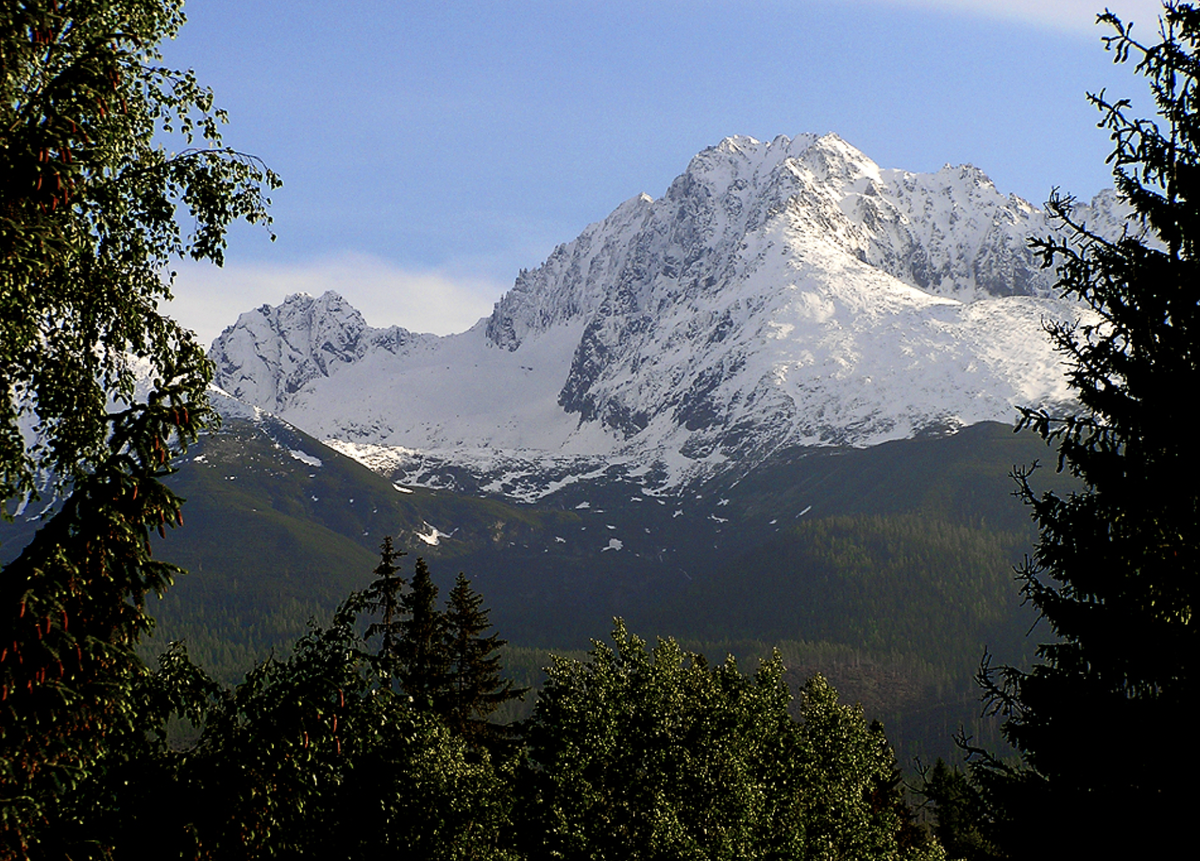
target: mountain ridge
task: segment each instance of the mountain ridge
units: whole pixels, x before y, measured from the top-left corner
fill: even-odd
[[[488,316],[462,334],[440,337],[370,327],[340,296],[289,297],[281,306],[246,312],[213,343],[218,385],[410,483],[444,487],[454,473],[497,495],[528,500],[611,465],[643,476],[650,489],[680,487],[794,445],[866,445],[993,420],[1010,421],[1017,405],[1054,405],[1070,399],[1061,363],[1042,331],[1042,320],[1079,320],[1088,312],[1052,296],[1053,274],[1040,267],[1027,239],[1055,232],[1044,213],[1014,195],[1003,196],[979,169],[963,165],[924,175],[882,168],[834,134],[776,138],[770,142],[735,136],[699,153],[659,200],[638,194],[555,250],[539,268],[522,271]],[[1115,229],[1123,220],[1115,197],[1100,195],[1079,214]]]

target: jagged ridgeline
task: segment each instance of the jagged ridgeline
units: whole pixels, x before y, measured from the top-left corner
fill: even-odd
[[[1002,195],[979,169],[963,165],[924,175],[884,169],[835,135],[764,141],[733,137],[699,154],[658,200],[637,195],[554,251],[540,267],[521,273],[490,315],[466,332],[444,337],[370,327],[357,311],[337,295],[298,296],[245,313],[213,343],[220,387],[281,417],[404,482],[482,491],[518,501],[533,501],[564,483],[619,470],[656,489],[676,489],[730,470],[751,468],[784,446],[867,445],[987,420],[1011,422],[1017,405],[1060,403],[1069,394],[1059,361],[1042,329],[1042,320],[1077,319],[1082,311],[1052,296],[1053,273],[1040,269],[1026,241],[1054,230],[1041,211],[1015,196]],[[1119,232],[1120,206],[1103,193],[1079,213],[1097,230]]]

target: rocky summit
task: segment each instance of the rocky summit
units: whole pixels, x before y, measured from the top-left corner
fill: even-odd
[[[834,134],[759,141],[735,136],[698,154],[659,200],[638,194],[551,254],[539,268],[521,272],[489,316],[464,333],[443,337],[372,327],[337,294],[289,296],[282,305],[246,312],[212,344],[218,386],[238,399],[277,415],[399,481],[477,491],[528,502],[576,481],[618,474],[652,492],[681,487],[729,470],[745,471],[784,447],[841,445],[866,446],[991,420],[1012,421],[1017,405],[1050,405],[1069,399],[1063,367],[1042,329],[1046,320],[1078,320],[1087,312],[1054,296],[1054,272],[1041,268],[1027,241],[1058,230],[1042,211],[1016,196],[1001,194],[983,172],[968,165],[922,174],[882,168]],[[1120,231],[1125,213],[1110,191],[1075,213],[1104,232]]]

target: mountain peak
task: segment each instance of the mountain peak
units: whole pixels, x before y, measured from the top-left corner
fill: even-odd
[[[370,328],[340,296],[290,297],[280,306],[248,312],[213,344],[219,386],[316,434],[401,453],[383,458],[416,484],[467,476],[498,493],[527,493],[618,461],[672,487],[735,464],[750,465],[784,445],[866,445],[985,420],[1011,420],[1016,405],[1052,404],[1069,398],[1061,363],[1042,331],[1042,319],[1075,319],[1083,312],[1050,296],[1051,278],[1031,255],[1027,240],[1055,231],[1042,212],[1016,197],[1002,195],[983,171],[970,165],[948,166],[930,175],[883,168],[835,134],[728,138],[697,154],[658,200],[639,193],[553,251],[539,267],[521,272],[483,325],[445,339]],[[1110,200],[1097,197],[1088,218],[1114,224],[1121,220]]]
[[[358,361],[371,349],[383,349],[395,353],[428,336],[414,335],[403,328],[374,329],[368,326],[360,312],[333,290],[315,298],[306,293],[289,294],[279,306],[264,305],[240,315],[236,323],[223,331],[210,348],[210,357],[216,365],[215,381],[229,394],[272,412],[284,411],[300,392],[318,379],[331,376],[344,366]]]

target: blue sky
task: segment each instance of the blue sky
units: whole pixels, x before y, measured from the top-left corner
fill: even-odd
[[[1146,88],[1127,65],[1114,67],[1093,19],[1101,4],[1077,0],[763,0],[488,2],[194,0],[185,7],[190,22],[165,50],[168,64],[193,68],[231,116],[226,143],[264,158],[286,182],[274,196],[275,244],[258,230],[235,230],[225,269],[182,267],[172,312],[208,341],[241,312],[296,291],[337,290],[364,312],[369,323],[445,333],[469,327],[510,286],[519,267],[536,267],[550,251],[639,191],[658,197],[697,151],[735,133],[758,137],[834,131],[883,166],[929,172],[946,164],[974,163],[1001,189],[1040,204],[1054,185],[1084,198],[1111,184],[1104,160],[1111,146],[1084,94],[1105,87],[1144,106]],[[1152,42],[1160,7],[1156,0],[1113,0],[1109,6]]]

